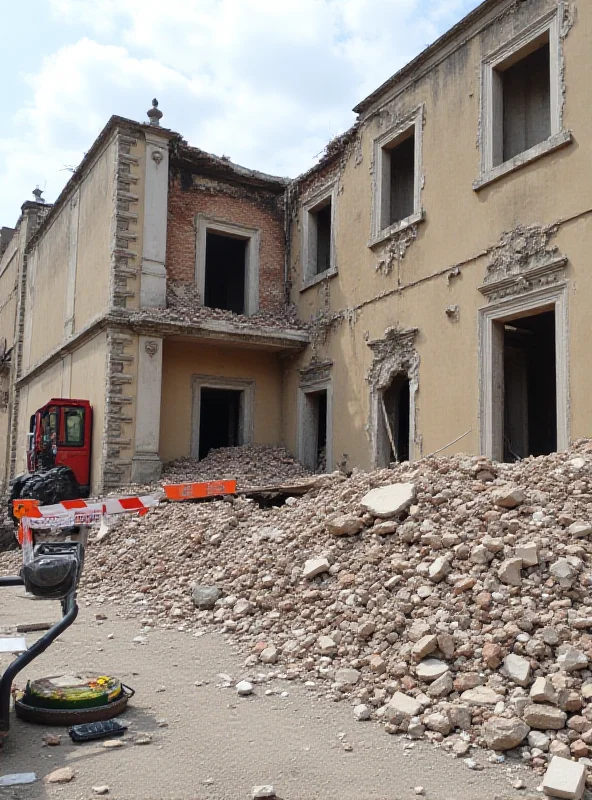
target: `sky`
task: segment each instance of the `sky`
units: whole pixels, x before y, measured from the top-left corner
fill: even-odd
[[[230,158],[236,163],[276,175],[294,177],[313,165],[328,142],[356,121],[351,108],[477,5],[481,0],[30,0],[18,3],[2,3],[2,36],[0,50],[0,72],[2,76],[0,144],[0,225],[15,226],[22,205],[39,185],[47,202],[53,202],[112,113],[144,122],[153,97],[157,97],[164,116],[160,124],[177,131],[193,146]]]

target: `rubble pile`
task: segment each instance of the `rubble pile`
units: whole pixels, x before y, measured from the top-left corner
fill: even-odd
[[[249,649],[246,665],[253,684],[270,669],[337,700],[348,700],[355,720],[378,720],[388,732],[431,739],[474,766],[470,748],[481,746],[499,752],[511,750],[542,773],[553,756],[578,759],[587,766],[592,742],[592,442],[579,442],[568,452],[506,464],[494,464],[481,457],[433,457],[372,472],[316,476],[313,487],[304,497],[288,497],[284,505],[264,509],[244,496],[199,504],[164,504],[143,518],[126,518],[105,540],[88,548],[82,592],[90,599],[119,603],[139,618],[147,633],[156,624],[197,631],[216,626]]]
[[[243,489],[286,484],[308,478],[310,474],[288,451],[280,446],[249,446],[221,448],[210,452],[204,459],[199,461],[189,458],[184,458],[168,463],[163,470],[162,483],[177,483],[213,480],[236,479],[238,488]]]

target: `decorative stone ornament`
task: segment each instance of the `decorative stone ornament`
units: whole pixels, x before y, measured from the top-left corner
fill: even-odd
[[[164,114],[158,109],[158,102],[155,97],[152,101],[152,108],[147,111],[147,115],[149,119],[150,125],[156,126],[160,126],[160,120]]]
[[[158,351],[159,346],[157,341],[153,340],[150,340],[145,343],[145,350],[151,359]]]
[[[161,163],[164,157],[162,152],[158,149],[154,149],[152,152],[151,156],[153,160],[158,165]]]

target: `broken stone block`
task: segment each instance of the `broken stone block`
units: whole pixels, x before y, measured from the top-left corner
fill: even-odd
[[[454,689],[452,674],[448,671],[433,682],[428,688],[427,693],[430,697],[438,698],[448,696]]]
[[[583,799],[586,783],[586,768],[581,764],[555,755],[551,761],[543,779],[543,791],[548,797],[561,798],[568,800],[579,800]]]
[[[360,678],[361,674],[358,670],[346,667],[336,670],[335,675],[335,682],[345,686],[353,686],[357,684]]]
[[[350,536],[359,533],[364,527],[364,522],[360,517],[351,515],[340,515],[326,522],[327,531],[335,536]]]
[[[525,498],[524,491],[518,487],[511,485],[507,485],[493,490],[491,496],[494,504],[502,508],[511,509],[515,508],[522,504]]]
[[[395,520],[388,520],[381,522],[376,522],[370,530],[371,533],[382,536],[391,534],[395,532],[399,526],[399,522]]]
[[[448,560],[444,557],[439,557],[429,566],[428,576],[430,580],[435,583],[438,583],[442,581],[450,571],[450,566]]]
[[[484,661],[490,669],[497,669],[502,662],[503,656],[503,651],[500,645],[490,642],[484,644],[482,652]]]
[[[539,731],[533,730],[528,735],[528,743],[531,748],[537,748],[545,753],[549,748],[550,738],[544,733]]]
[[[317,646],[321,655],[327,656],[334,655],[337,651],[337,647],[336,642],[329,636],[323,635],[317,638]]]
[[[423,637],[413,645],[412,654],[417,661],[420,661],[438,648],[438,639],[437,635],[428,635]]]
[[[374,489],[369,492],[362,498],[361,503],[363,510],[369,512],[374,516],[386,519],[396,516],[409,507],[413,502],[415,498],[415,485],[412,483],[397,483]]]
[[[452,725],[449,719],[446,715],[439,712],[427,715],[424,719],[424,723],[428,729],[446,736],[451,732]]]
[[[378,675],[383,674],[386,670],[386,663],[382,657],[378,654],[374,654],[369,661],[369,665],[372,672]]]
[[[573,672],[578,670],[587,668],[589,662],[587,656],[581,651],[576,648],[569,645],[562,645],[558,650],[557,662],[565,672]]]
[[[401,692],[397,691],[393,695],[387,706],[388,709],[399,714],[404,718],[410,718],[420,715],[423,709],[421,704],[415,699]]]
[[[306,561],[303,570],[303,578],[307,579],[311,579],[325,572],[329,572],[330,566],[329,561],[325,558],[318,558],[314,559],[310,559]]]
[[[277,796],[274,787],[271,785],[259,785],[252,788],[251,794],[252,800],[274,800]]]
[[[550,680],[543,677],[537,677],[530,690],[530,698],[536,703],[543,703],[556,705],[557,701],[557,694]]]
[[[273,646],[269,646],[264,649],[260,654],[259,658],[262,663],[271,664],[275,664],[278,659],[278,650]]]
[[[522,565],[522,560],[519,558],[510,558],[501,563],[498,573],[499,578],[502,583],[513,586],[522,586],[522,581],[521,571]]]
[[[368,705],[364,704],[359,704],[354,707],[353,711],[354,717],[357,721],[368,721],[371,717],[371,709]]]
[[[567,716],[565,712],[555,706],[536,703],[527,705],[523,714],[523,718],[527,725],[538,730],[560,730],[565,727]]]
[[[451,659],[454,655],[455,649],[455,645],[454,638],[449,634],[439,634],[437,637],[438,648],[442,654],[446,659]]]
[[[525,567],[535,566],[539,564],[538,545],[534,542],[530,542],[525,544],[517,546],[515,549],[515,557],[522,559],[522,566]]]
[[[577,576],[577,571],[570,563],[567,558],[560,558],[550,566],[549,570],[551,574],[562,588],[570,588]]]
[[[567,529],[567,531],[572,537],[577,538],[583,538],[589,536],[592,532],[592,523],[586,522],[573,522]]]
[[[491,717],[485,724],[483,729],[484,737],[488,747],[494,750],[502,751],[511,749],[518,746],[528,734],[530,729],[525,722],[517,718],[513,718]]]
[[[531,671],[530,660],[512,653],[507,656],[504,660],[504,668],[510,679],[520,686],[527,686],[531,681]]]
[[[428,658],[417,665],[416,670],[417,677],[421,680],[427,682],[431,682],[439,678],[449,671],[448,665],[444,662],[438,659],[432,658]]]
[[[464,691],[461,695],[461,700],[474,705],[485,706],[495,705],[499,702],[504,700],[504,697],[491,688],[486,686],[480,686]]]

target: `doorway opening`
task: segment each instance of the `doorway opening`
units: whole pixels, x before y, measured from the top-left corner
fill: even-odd
[[[245,308],[246,262],[248,240],[208,231],[206,235],[204,303],[206,307],[228,310],[238,314],[244,314]]]
[[[550,310],[494,324],[502,327],[498,340],[503,347],[503,391],[501,395],[503,406],[503,457],[506,462],[517,461],[530,455],[537,456],[549,454],[557,449],[557,414],[555,318],[555,310]]]
[[[202,387],[200,394],[199,436],[199,459],[204,459],[212,449],[237,446],[241,443],[241,409],[243,401],[243,391],[215,388]]]
[[[324,472],[327,468],[328,418],[328,394],[327,389],[304,393],[303,446],[304,451],[302,460],[305,466],[313,472]]]
[[[388,387],[383,391],[379,401],[379,414],[378,418],[379,434],[379,450],[378,454],[380,465],[387,466],[392,462],[401,462],[408,461],[410,457],[410,379],[405,375],[399,374],[394,376]]]

